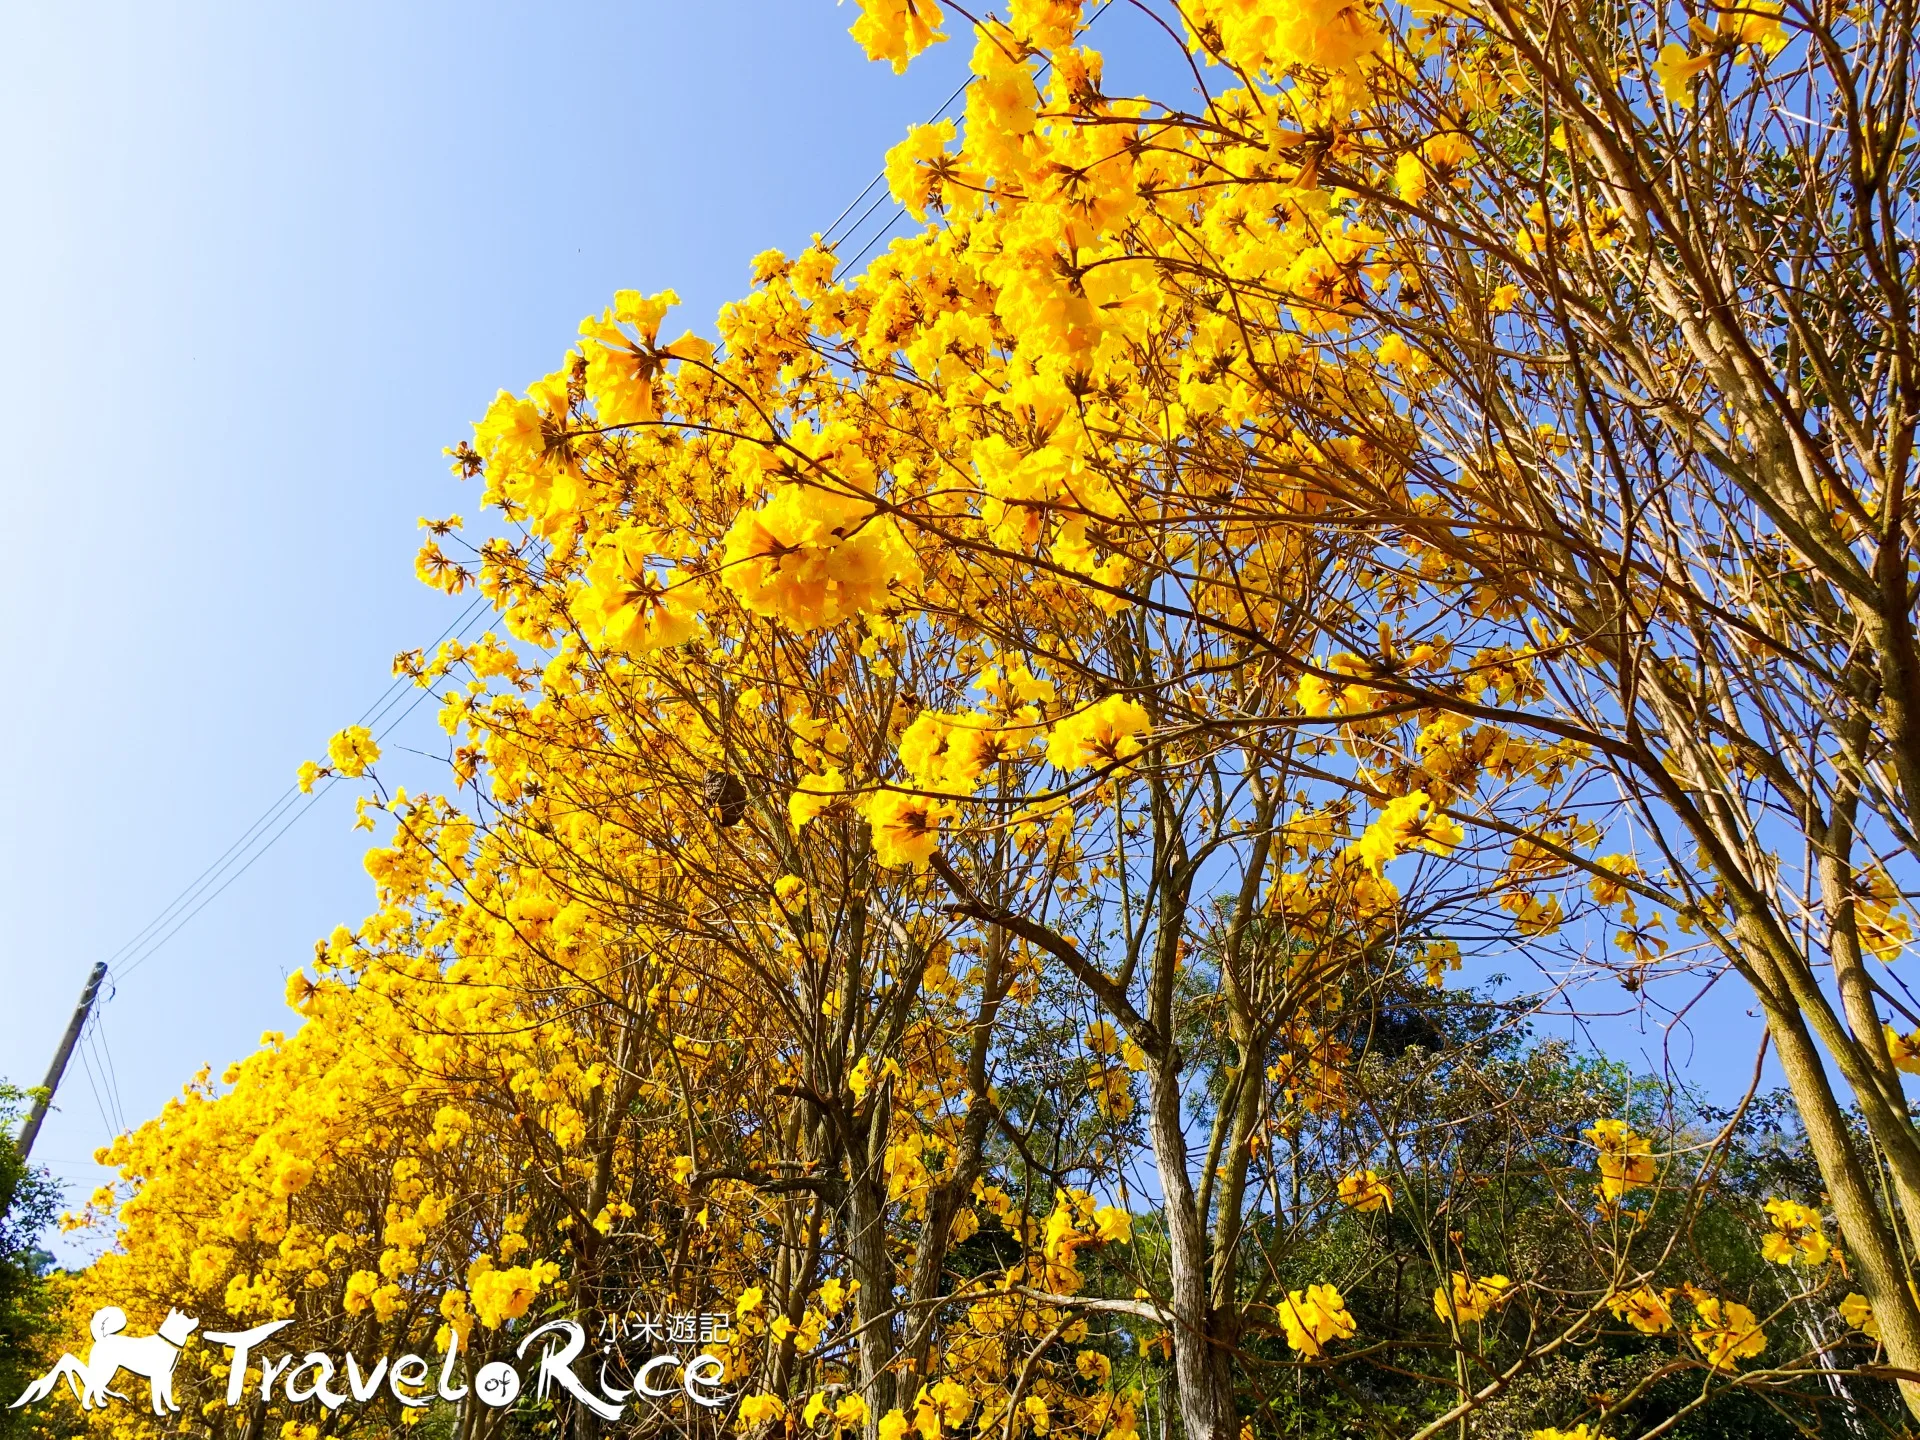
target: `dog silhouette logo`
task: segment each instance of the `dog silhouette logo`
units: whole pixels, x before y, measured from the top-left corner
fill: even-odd
[[[154,1335],[130,1336],[123,1334],[128,1318],[119,1307],[107,1306],[96,1310],[88,1325],[94,1342],[84,1363],[71,1353],[64,1353],[50,1371],[32,1383],[9,1408],[19,1408],[47,1397],[64,1377],[85,1410],[105,1406],[109,1398],[125,1400],[130,1397],[110,1388],[122,1368],[149,1380],[152,1413],[163,1416],[180,1409],[172,1394],[172,1375],[182,1346],[199,1321],[171,1308]]]

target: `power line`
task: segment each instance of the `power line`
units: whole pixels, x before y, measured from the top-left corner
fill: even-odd
[[[883,190],[836,241],[832,231],[886,177],[884,168],[860,191],[822,235],[822,243],[828,248],[837,248],[851,242],[867,219],[890,198],[891,190]],[[895,210],[854,256],[838,268],[848,272],[867,255],[908,212],[904,205],[897,205]],[[926,123],[930,125],[938,122],[958,98],[968,90],[977,77],[969,74]],[[1110,9],[1115,0],[1105,0],[1087,20],[1081,31],[1085,33]],[[1034,75],[1035,88],[1044,82],[1054,65],[1049,58]]]
[[[104,1032],[103,1012],[118,988],[98,997],[98,990],[110,973],[115,981],[129,977],[266,854],[335,782],[331,778],[306,795],[296,785],[277,799],[236,841],[108,960],[96,964],[50,1072],[44,1097],[37,1102],[18,1140],[23,1154],[29,1153],[71,1053],[77,1049],[103,1128],[112,1136],[128,1130],[109,1041]],[[399,675],[362,714],[358,723],[370,727],[380,723],[410,690],[414,698],[378,730],[378,740],[391,735],[433,691]],[[432,643],[435,649],[456,633],[463,641],[476,622],[490,613],[490,603],[480,595]]]
[[[79,1047],[83,1071],[86,1077],[104,1128],[110,1134],[115,1133],[115,1128],[102,1098],[101,1091],[95,1077],[94,1065],[90,1057],[88,1048],[84,1041]]]
[[[204,884],[224,868],[232,857],[247,846],[263,828],[271,823],[299,792],[296,785],[279,798],[166,907],[109,957],[109,966],[116,966],[128,954],[138,949],[152,931],[168,922],[178,907],[189,902]]]
[[[115,971],[115,978],[124,980],[167,944],[180,930],[244,874],[284,836],[335,784],[331,777],[303,795],[296,784],[289,793],[295,804],[288,814],[284,805],[287,795],[268,812],[287,815],[280,825],[216,886],[199,897],[195,903]],[[423,688],[417,690],[412,702],[375,735],[377,740],[384,740],[433,692]],[[366,712],[359,723],[373,725],[406,693],[406,689],[395,689]],[[468,629],[484,602],[477,601],[463,617]],[[452,633],[451,628],[433,643],[436,647]]]
[[[128,1128],[110,1045],[104,1031],[104,1015],[106,1007],[102,1004],[93,1011],[90,1025],[97,1054],[101,1061],[107,1095],[116,1125],[121,1132]]]
[[[889,231],[908,213],[904,206],[897,209],[894,215],[878,230],[874,234],[854,257],[846,263],[848,268],[858,264]]]
[[[833,232],[860,201],[878,184],[884,179],[884,170],[867,183],[862,189],[825,230],[821,232],[821,240],[824,245],[830,246],[834,243]]]
[[[107,959],[114,978],[123,980],[259,858],[311,804],[327,786],[311,794],[304,794],[296,783],[275,799],[250,826],[157,914]],[[399,676],[366,709],[356,723],[369,726],[377,723],[413,686],[410,677]],[[432,642],[434,649],[470,623],[490,606],[485,597],[479,596]]]
[[[830,248],[841,241],[835,241],[834,232],[846,217],[875,187],[886,181],[884,166],[849,203],[821,235],[822,244]],[[957,99],[972,85],[975,77],[968,75],[926,122],[929,126],[938,122]],[[884,192],[855,220],[841,240],[849,239],[877,206],[885,202],[890,192]]]

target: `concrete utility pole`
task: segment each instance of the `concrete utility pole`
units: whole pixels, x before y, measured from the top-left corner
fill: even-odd
[[[107,964],[103,961],[95,964],[87,981],[43,1083],[42,1092],[35,1102],[17,1141],[17,1147],[23,1159],[28,1157],[48,1109],[53,1095],[57,1089],[107,971]]]

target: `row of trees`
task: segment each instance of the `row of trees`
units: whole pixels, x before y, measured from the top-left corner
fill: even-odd
[[[673,296],[620,292],[551,376],[497,400],[455,457],[498,525],[433,524],[422,579],[493,599],[502,633],[401,660],[443,698],[452,780],[443,796],[388,790],[365,731],[336,736],[325,770],[365,779],[378,912],[327,942],[289,991],[303,1024],[119,1143],[121,1247],[88,1272],[75,1307],[132,1292],[242,1322],[285,1315],[340,1349],[462,1335],[469,1366],[508,1349],[529,1316],[626,1310],[639,1295],[734,1312],[732,1425],[762,1434],[1187,1436],[1709,1433],[1828,1423],[1862,1435],[1920,1406],[1920,1142],[1898,1072],[1920,1066],[1919,1014],[1899,977],[1920,835],[1920,653],[1913,641],[1913,6],[1253,2],[1148,6],[1193,81],[1189,97],[1114,98],[1079,4],[1021,0],[1002,19],[927,0],[867,0],[854,36],[896,66],[962,25],[973,43],[965,124],[917,128],[888,158],[889,183],[924,227],[848,278],[829,249],[765,256],[710,340],[662,340]],[[1577,1008],[1598,976],[1655,997],[1689,974],[1746,985],[1791,1101],[1709,1115],[1527,1040],[1526,1007],[1446,982],[1517,955]],[[210,1390],[191,1426],[225,1437],[417,1422],[472,1435],[592,1423],[551,1400],[507,1412],[226,1410]]]

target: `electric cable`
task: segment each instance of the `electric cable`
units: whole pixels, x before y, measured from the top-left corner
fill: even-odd
[[[119,979],[127,978],[162,948],[188,923],[244,874],[284,836],[337,782],[331,776],[303,796],[295,787],[295,798],[301,801],[271,835],[213,889],[204,895],[162,933],[113,974]],[[376,740],[385,740],[425,700],[434,694],[430,689],[420,688],[410,704],[377,733]],[[392,707],[396,697],[378,706],[380,713]],[[377,715],[370,709],[369,715],[376,719]],[[447,638],[444,633],[436,646]]]
[[[834,238],[834,232],[845,218],[874,188],[885,181],[884,166],[849,203],[821,234],[821,244],[829,248],[838,243]],[[968,75],[926,122],[930,125],[938,122],[957,99],[971,86],[975,77]],[[850,238],[874,207],[886,199],[884,194],[849,227],[846,238]]]
[[[185,909],[189,920],[213,897],[205,892],[215,885],[215,895],[253,863],[249,858],[238,873],[226,874],[257,841],[280,821],[305,798],[296,783],[275,799],[250,826],[153,918],[108,958],[109,976],[122,979],[180,928],[174,923]],[[410,677],[399,676],[364,710],[357,723],[371,727],[413,687]],[[469,627],[474,619],[491,608],[485,596],[477,596],[432,643],[433,649]],[[253,857],[263,852],[287,828],[283,824]]]
[[[125,1113],[110,1045],[104,1029],[104,1007],[96,1003],[90,1017],[97,1053],[101,1060],[107,1094],[116,1126],[121,1133],[128,1129]]]
[[[838,240],[833,239],[832,231],[885,177],[884,167],[854,198],[822,236],[822,244],[831,249],[850,243],[866,221],[891,195],[886,190],[869,205]],[[905,205],[897,205],[896,210],[851,259],[842,263],[840,270],[850,272],[907,213]],[[952,105],[978,78],[970,73],[926,123],[930,125],[938,122]],[[1080,32],[1084,34],[1110,9],[1115,0],[1106,0],[1087,19]],[[1046,79],[1054,65],[1049,58],[1033,75],[1036,88]]]
[[[76,1047],[81,1059],[83,1072],[86,1076],[99,1114],[104,1128],[110,1135],[115,1133],[113,1122],[109,1116],[98,1085],[95,1078],[94,1068],[87,1046],[83,1043]]]

